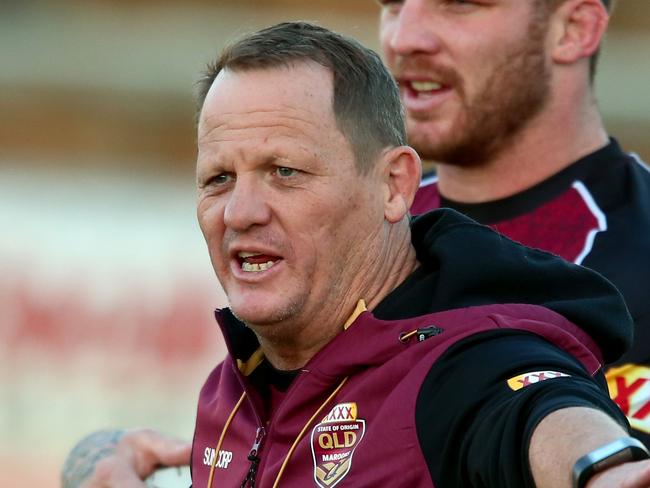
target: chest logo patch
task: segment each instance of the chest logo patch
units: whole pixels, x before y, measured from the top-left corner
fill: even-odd
[[[569,377],[570,375],[561,372],[553,371],[535,371],[522,374],[507,380],[508,385],[514,392],[528,386],[550,379],[565,377]]]
[[[349,472],[351,468],[354,451],[363,438],[365,431],[365,420],[357,418],[357,406],[355,402],[339,404],[333,407],[327,416],[318,424],[314,427],[311,433],[311,446],[314,464],[314,481],[319,488],[331,488],[338,484]]]

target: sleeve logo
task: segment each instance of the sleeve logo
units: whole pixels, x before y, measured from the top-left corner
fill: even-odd
[[[550,379],[564,377],[568,377],[571,375],[556,371],[535,371],[522,374],[507,380],[508,385],[514,392],[528,386]]]
[[[365,420],[357,418],[357,403],[343,403],[335,406],[323,420],[313,428],[311,435],[311,446],[314,464],[314,479],[317,486],[321,488],[331,488],[340,482],[350,471],[354,452],[364,435],[365,431]]]

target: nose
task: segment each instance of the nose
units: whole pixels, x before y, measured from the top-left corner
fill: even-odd
[[[245,231],[256,225],[262,226],[269,223],[271,216],[271,210],[267,196],[261,184],[251,177],[241,177],[236,180],[233,190],[228,194],[228,199],[224,211],[224,223],[226,227],[239,232]]]
[[[425,0],[404,0],[398,12],[393,14],[385,12],[382,16],[382,30],[387,37],[385,41],[386,48],[398,55],[407,55],[420,53],[433,54],[440,48],[440,40],[435,31],[436,20],[433,2]]]

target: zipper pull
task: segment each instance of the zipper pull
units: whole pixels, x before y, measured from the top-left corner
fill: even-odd
[[[416,337],[418,342],[422,342],[429,338],[437,335],[443,332],[445,330],[435,326],[428,326],[430,327],[420,328],[407,333],[403,333],[399,335],[399,340],[404,343],[408,342],[412,337]]]
[[[259,453],[260,446],[265,435],[265,431],[264,427],[258,427],[254,443],[248,455],[248,459],[251,463],[247,474],[240,487],[241,488],[245,488],[248,486],[251,488],[255,488],[255,480],[260,460]]]
[[[260,445],[265,435],[265,431],[264,427],[259,426],[256,432],[256,437],[254,443],[250,452],[249,451],[248,460],[252,461],[256,458],[259,462],[257,455],[259,451]]]

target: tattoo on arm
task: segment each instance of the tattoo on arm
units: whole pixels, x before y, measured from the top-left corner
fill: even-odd
[[[118,444],[125,432],[124,430],[104,430],[93,433],[79,441],[68,455],[62,469],[62,488],[78,488],[93,472],[98,462],[102,459],[115,453]]]

